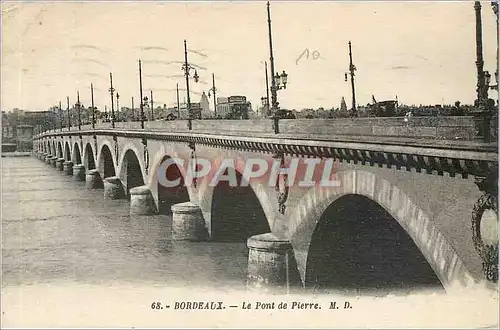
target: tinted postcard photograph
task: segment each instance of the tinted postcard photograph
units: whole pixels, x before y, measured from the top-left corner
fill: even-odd
[[[498,248],[499,244],[498,205],[499,1],[241,1],[1,1],[1,60],[1,327],[11,328],[499,328]]]

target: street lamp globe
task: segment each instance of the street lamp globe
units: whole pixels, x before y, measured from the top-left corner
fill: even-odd
[[[199,77],[199,76],[197,72],[197,71],[196,69],[193,77],[196,83],[197,81],[198,83]]]
[[[491,76],[489,72],[487,71],[486,70],[484,74],[485,76],[485,84],[488,88],[490,83],[491,77]]]
[[[283,84],[283,86],[286,90],[287,78],[288,76],[284,70],[283,71],[281,75],[281,81]]]
[[[281,84],[281,77],[279,73],[277,72],[276,71],[275,78],[275,82],[277,87],[279,88]]]

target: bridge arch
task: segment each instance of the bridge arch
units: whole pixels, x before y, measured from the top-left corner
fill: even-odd
[[[63,151],[62,142],[58,142],[57,145],[57,152],[56,156],[59,158],[63,158]]]
[[[155,158],[150,174],[149,181],[149,186],[153,193],[153,195],[156,199],[158,212],[161,214],[170,214],[172,205],[192,200],[193,192],[191,187],[185,185],[185,167],[173,164],[168,167],[165,175],[168,180],[173,180],[180,179],[179,185],[172,187],[164,187],[158,179],[159,176],[164,174],[159,172],[163,163],[169,159],[182,158],[173,150],[169,155],[167,152],[162,146]]]
[[[66,141],[64,148],[64,158],[66,161],[70,161],[71,159],[71,147],[69,143],[67,142]]]
[[[101,146],[98,158],[98,170],[101,175],[103,179],[112,176],[116,176],[116,168],[113,155],[111,151],[111,147],[106,142]]]
[[[269,205],[269,201],[265,192],[259,188],[255,188],[256,183],[251,181],[247,186],[241,186],[242,174],[238,166],[239,162],[235,160],[235,166],[229,166],[222,172],[217,175],[216,172],[219,167],[217,165],[212,169],[215,174],[205,177],[201,184],[203,196],[202,200],[210,206],[209,219],[205,219],[211,240],[223,242],[245,242],[250,236],[271,232],[271,227],[267,215],[262,205]],[[230,174],[230,172],[234,172],[236,179],[236,185],[232,186],[227,180],[221,179],[221,176]],[[211,185],[212,177],[216,186]],[[260,192],[259,197],[257,192]]]
[[[75,142],[73,146],[72,159],[73,165],[82,164],[82,160],[80,148],[78,142]]]
[[[202,178],[199,183],[198,198],[201,206],[204,211],[205,221],[210,234],[212,235],[212,226],[215,220],[213,212],[214,210],[214,202],[215,198],[219,199],[221,195],[221,191],[231,188],[223,185],[219,186],[217,190],[210,183],[220,165],[227,156],[220,155],[212,160],[212,175],[208,175]],[[265,218],[267,223],[267,228],[273,229],[276,210],[271,206],[277,205],[277,201],[275,195],[268,195],[268,187],[255,180],[250,180],[247,188],[236,192],[236,195],[247,196],[253,202],[257,202],[255,205],[259,219]],[[230,157],[227,159],[234,159],[234,168],[232,168],[236,173],[238,184],[239,185],[244,167],[245,162],[245,158],[240,156]],[[250,216],[250,219],[254,219],[257,214]],[[264,215],[260,214],[261,209]],[[214,180],[219,181],[219,177]],[[263,225],[258,226],[263,228]]]
[[[357,210],[353,211],[353,206],[362,202],[366,211],[372,211],[385,218],[391,218],[395,221],[390,225],[393,230],[386,230],[384,234],[391,232],[400,238],[396,244],[404,244],[408,247],[413,243],[434,273],[441,284],[446,290],[451,289],[457,282],[470,283],[472,277],[455,251],[439,231],[430,218],[423,210],[413,203],[409,197],[396,186],[385,179],[377,176],[371,172],[355,170],[347,170],[337,173],[337,177],[341,182],[341,186],[336,188],[323,188],[319,187],[311,188],[299,201],[291,214],[289,230],[300,274],[305,288],[310,287],[314,281],[318,281],[317,274],[320,267],[315,263],[320,257],[325,261],[335,252],[325,255],[318,252],[321,248],[329,251],[330,246],[326,242],[342,243],[343,238],[335,236],[337,230],[352,227],[361,226],[346,218],[363,218]],[[381,223],[373,220],[364,230],[377,223]],[[366,219],[361,219],[360,223],[367,224]],[[351,214],[347,212],[341,208],[351,210]],[[352,235],[363,235],[359,231]],[[405,241],[404,235],[412,242]],[[350,233],[343,232],[345,237]],[[345,244],[352,243],[348,240]]]
[[[83,163],[86,170],[96,169],[96,165],[95,156],[94,158],[95,151],[94,151],[91,143],[87,143],[85,146],[83,157]]]
[[[125,151],[121,153],[122,157],[119,163],[120,167],[118,176],[119,176],[124,186],[126,194],[129,195],[130,189],[135,187],[144,185],[144,173],[142,164],[139,160],[138,153],[135,147],[129,146],[124,149]]]

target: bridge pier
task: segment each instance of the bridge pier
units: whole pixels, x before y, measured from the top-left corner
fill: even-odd
[[[63,163],[64,165],[65,159],[63,158],[60,158],[56,159],[56,166],[57,170],[62,171],[64,170]]]
[[[78,181],[85,181],[85,168],[83,164],[77,164],[72,167],[72,174],[74,179]]]
[[[125,197],[123,186],[119,177],[114,176],[112,177],[108,177],[104,179],[104,198],[107,199],[119,199]]]
[[[130,189],[130,215],[151,215],[156,213],[156,208],[152,194],[150,190],[147,186],[141,186]]]
[[[86,182],[86,188],[89,189],[96,189],[103,188],[103,183],[99,173],[97,169],[92,169],[87,172],[85,180]]]
[[[54,167],[56,167],[56,160],[59,158],[55,156],[52,156],[50,159],[50,165]]]
[[[208,232],[205,226],[205,223],[201,209],[199,206],[191,202],[186,202],[177,204],[171,206],[172,214],[172,236],[173,240],[203,241],[208,238]]]
[[[273,233],[266,233],[250,237],[247,241],[247,245],[249,250],[248,257],[247,290],[271,293],[284,293],[289,292],[291,286],[296,286],[298,280],[300,284],[300,278],[296,267],[289,267],[296,264],[291,243],[287,240],[277,238]]]
[[[65,161],[63,164],[63,170],[66,175],[72,175],[73,173],[73,162],[71,161]]]

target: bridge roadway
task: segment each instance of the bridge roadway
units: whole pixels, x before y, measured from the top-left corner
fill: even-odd
[[[497,217],[486,216],[490,209],[497,215],[492,187],[496,187],[498,166],[496,145],[473,141],[473,126],[467,117],[419,120],[408,126],[397,120],[389,119],[300,121],[280,121],[280,134],[269,132],[270,121],[193,121],[193,131],[188,131],[182,121],[149,123],[145,130],[137,129],[138,123],[117,123],[117,128],[111,130],[107,124],[92,128],[53,130],[37,135],[34,140],[36,156],[69,172],[86,171],[87,186],[97,188],[96,182],[103,180],[105,198],[131,198],[130,212],[164,213],[163,204],[172,202],[168,192],[164,192],[155,175],[160,163],[168,157],[209,159],[216,164],[225,158],[245,160],[257,157],[270,161],[279,159],[286,164],[293,157],[335,158],[340,164],[336,175],[342,185],[336,189],[291,187],[287,189],[270,187],[258,182],[250,182],[250,188],[210,187],[206,179],[175,193],[176,202],[190,202],[173,207],[173,231],[184,238],[215,241],[233,239],[248,243],[248,287],[321,287],[377,289],[388,286],[396,287],[441,285],[448,291],[458,283],[468,285],[474,281],[497,280],[498,272],[490,246],[498,248],[498,241],[485,245],[498,224]],[[185,178],[185,169],[177,168],[178,175]],[[228,205],[241,207],[236,211],[228,209]],[[402,275],[395,278],[388,278],[387,274]]]

